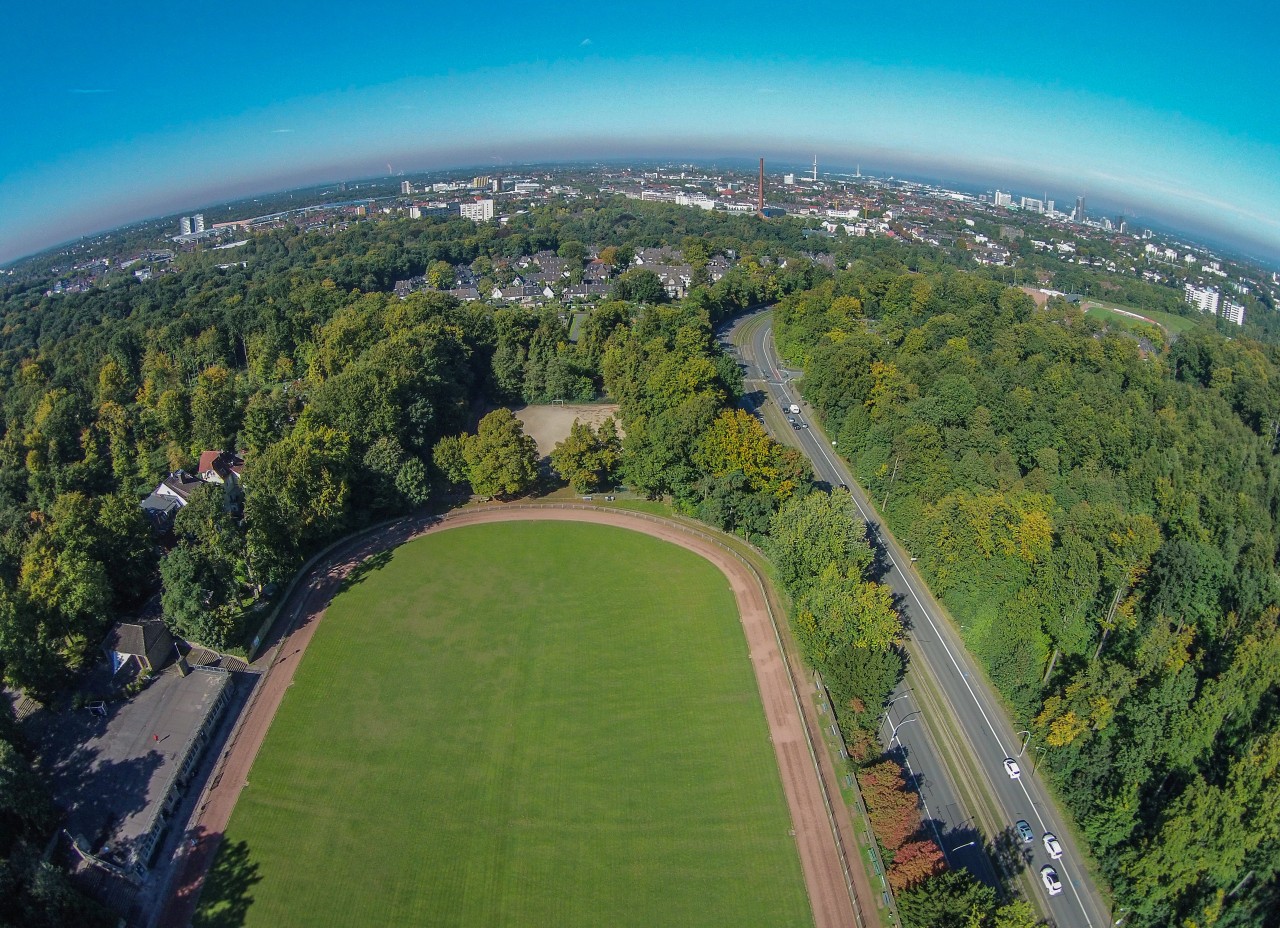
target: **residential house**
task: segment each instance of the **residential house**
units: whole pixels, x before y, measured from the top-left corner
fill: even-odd
[[[517,282],[505,287],[494,287],[490,298],[526,304],[531,304],[542,296],[542,289],[536,284],[521,283],[517,278]]]
[[[654,265],[667,265],[679,261],[681,257],[680,252],[662,246],[661,248],[641,248],[636,250],[633,260],[635,265],[648,267],[652,270]]]
[[[418,276],[405,280],[395,281],[394,290],[395,295],[401,299],[406,299],[408,295],[418,290],[426,289],[427,283],[425,276]]]
[[[233,452],[208,450],[201,453],[198,464],[197,474],[205,483],[224,486],[228,508],[238,508],[242,495],[242,477],[245,465],[244,458]]]
[[[177,512],[189,502],[192,494],[200,487],[211,484],[225,487],[227,508],[237,508],[242,497],[242,478],[245,462],[241,456],[232,452],[206,451],[201,454],[195,475],[180,469],[165,477],[148,497],[142,501],[141,508],[157,533],[164,534],[172,529]]]
[[[692,268],[686,264],[679,265],[649,265],[647,269],[653,271],[662,283],[669,297],[673,299],[680,299],[687,295],[691,285],[692,277]]]
[[[583,271],[583,281],[603,281],[607,280],[612,276],[613,270],[612,265],[603,262],[596,258],[586,265]]]
[[[177,511],[189,502],[191,494],[199,487],[204,485],[204,481],[197,476],[179,469],[163,479],[153,492],[141,504],[145,514],[151,522],[156,531],[163,533],[170,530]]]
[[[730,260],[724,256],[720,255],[714,255],[708,260],[707,267],[708,279],[713,283],[722,279],[732,267]]]
[[[591,300],[607,296],[610,289],[608,282],[604,280],[590,280],[584,279],[583,283],[578,285],[571,285],[564,288],[563,295],[564,300]]]

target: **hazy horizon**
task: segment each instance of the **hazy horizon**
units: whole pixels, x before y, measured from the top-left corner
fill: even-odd
[[[1280,30],[1280,13],[1265,7],[1216,16],[1176,3],[1154,19],[1142,9],[1087,4],[1066,10],[1032,10],[1006,3],[977,16],[937,3],[907,19],[892,10],[818,2],[793,15],[759,3],[724,7],[658,3],[636,11],[572,4],[532,16],[514,4],[486,2],[452,18],[390,3],[365,3],[356,17],[340,4],[316,4],[306,18],[236,2],[212,10],[158,10],[139,20],[92,5],[72,3],[56,17],[39,10],[10,13],[13,51],[0,64],[13,131],[0,142],[0,261],[5,263],[87,235],[204,205],[326,181],[409,172],[508,162],[744,158],[874,164],[889,172],[1088,198],[1275,262],[1280,260],[1280,128],[1267,97],[1280,68],[1269,47]],[[1240,66],[1195,67],[1186,56],[1190,21],[1205,48],[1229,45]]]

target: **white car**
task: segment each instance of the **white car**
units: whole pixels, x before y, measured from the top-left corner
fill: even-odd
[[[1063,856],[1063,850],[1058,840],[1054,834],[1050,833],[1045,833],[1043,837],[1043,843],[1046,851],[1052,859],[1057,860]]]
[[[1005,771],[1011,779],[1020,779],[1021,772],[1019,766],[1015,760],[1010,757],[1006,757],[1003,762]]]
[[[1041,868],[1040,874],[1043,882],[1049,895],[1053,896],[1061,893],[1063,888],[1055,869],[1051,866],[1047,865]]]

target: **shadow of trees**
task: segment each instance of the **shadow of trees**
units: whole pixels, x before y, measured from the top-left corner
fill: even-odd
[[[101,751],[95,747],[67,745],[52,757],[46,754],[46,768],[55,796],[66,813],[66,828],[70,833],[83,836],[95,851],[108,840],[122,822],[144,810],[150,802],[153,776],[164,761],[162,754],[155,750],[134,758],[118,760],[103,758]],[[129,847],[121,845],[113,849],[112,858],[128,853]]]
[[[386,549],[372,554],[353,567],[341,583],[338,592],[344,592],[364,581],[369,575],[382,569],[389,563],[393,555],[393,549]]]
[[[1016,877],[1018,873],[1031,865],[1034,858],[1034,843],[1023,842],[1011,825],[993,836],[987,847],[988,855],[1003,880],[1008,880]]]
[[[237,928],[244,925],[249,910],[254,900],[251,890],[261,879],[258,864],[253,861],[246,841],[224,841],[218,849],[205,881],[198,908],[191,922],[192,928]],[[202,841],[216,841],[215,835],[201,835],[195,839],[198,845]],[[203,849],[197,845],[196,854]]]

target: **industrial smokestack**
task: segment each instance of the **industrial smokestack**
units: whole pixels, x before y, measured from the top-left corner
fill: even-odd
[[[759,163],[758,200],[758,212],[763,215],[765,206],[764,193],[764,160],[762,156]]]

